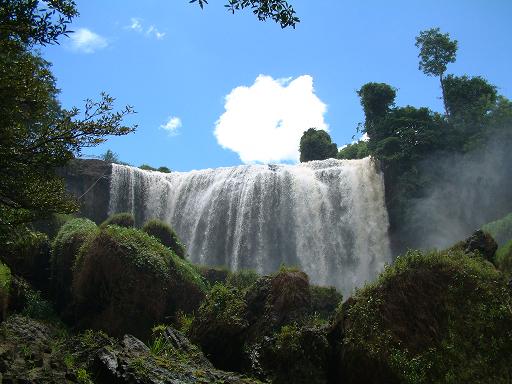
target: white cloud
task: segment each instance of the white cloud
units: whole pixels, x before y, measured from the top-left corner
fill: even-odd
[[[182,126],[182,122],[180,118],[175,116],[170,116],[166,124],[161,125],[160,128],[164,129],[165,130],[170,134],[168,135],[174,136],[178,134],[178,129]]]
[[[131,18],[131,24],[126,28],[128,28],[136,32],[144,35],[147,37],[154,37],[158,40],[160,40],[164,38],[166,34],[165,32],[160,32],[156,26],[152,25],[151,25],[147,28],[144,27],[141,19],[139,18]]]
[[[141,20],[137,18],[131,18],[131,25],[128,27],[131,29],[138,32],[142,32],[143,28],[142,27]]]
[[[85,53],[93,53],[97,50],[102,49],[108,46],[107,40],[103,37],[97,34],[86,28],[80,28],[70,35],[71,43],[71,47],[73,50]]]
[[[299,143],[303,132],[312,127],[328,131],[328,125],[324,122],[324,117],[327,107],[314,93],[312,76],[304,75],[296,78],[278,79],[263,75],[259,75],[250,87],[242,86],[235,88],[226,96],[225,111],[216,123],[214,133],[219,144],[238,153],[244,163],[264,162],[299,161]]]

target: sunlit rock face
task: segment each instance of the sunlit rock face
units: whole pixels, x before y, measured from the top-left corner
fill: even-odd
[[[165,173],[146,171],[127,166],[113,164],[110,188],[110,213],[132,211],[139,225],[151,218],[159,218],[171,224],[187,247],[190,260],[195,263],[226,266],[233,270],[253,269],[261,273],[271,273],[284,264],[297,266],[306,272],[314,284],[333,285],[346,294],[375,276],[390,259],[388,232],[388,219],[384,201],[383,177],[371,159],[357,160],[333,160],[315,161],[293,165],[252,165],[184,172]]]

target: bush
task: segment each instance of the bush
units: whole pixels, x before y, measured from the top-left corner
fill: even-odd
[[[508,278],[512,278],[512,240],[511,240],[497,250],[495,261],[497,266]]]
[[[396,260],[394,265],[386,268],[376,281],[360,290],[342,308],[338,318],[345,335],[338,363],[341,368],[339,380],[345,383],[378,383],[382,382],[419,383],[505,383],[510,381],[510,357],[512,353],[512,299],[505,279],[493,266],[482,258],[466,254],[460,250],[450,250],[443,252],[422,253],[418,251],[411,251]]]
[[[297,324],[289,324],[282,327],[273,337],[264,339],[260,347],[260,357],[259,362],[266,376],[270,378],[273,384],[286,384],[290,383],[303,384],[325,384],[329,381],[327,377],[328,373],[329,344],[325,332],[319,329],[299,327]]]
[[[256,271],[252,270],[242,270],[230,273],[228,277],[226,282],[227,284],[237,288],[241,291],[245,291],[251,287],[260,277]]]
[[[135,225],[135,220],[133,214],[126,212],[122,212],[124,213],[117,213],[110,216],[100,225],[101,229],[109,225],[116,225],[122,227],[129,228],[133,228]]]
[[[107,226],[85,242],[76,261],[73,285],[73,293],[81,326],[104,330],[118,337],[128,332],[139,337],[149,336],[151,326],[162,321],[169,310],[173,313],[179,309],[188,310],[191,302],[195,303],[203,297],[205,288],[201,279],[189,264],[175,255],[154,238],[143,232],[132,228],[124,228],[116,226]]]
[[[201,305],[192,323],[190,331],[191,341],[201,346],[203,351],[216,367],[229,370],[239,370],[242,365],[244,340],[243,333],[249,324],[245,319],[246,305],[242,295],[238,289],[218,283],[213,286],[213,287]]]
[[[165,246],[171,249],[178,256],[183,259],[185,258],[186,252],[185,246],[183,245],[174,231],[170,226],[161,220],[153,219],[145,223],[142,229],[143,231],[156,238]]]
[[[0,251],[0,260],[9,266],[12,273],[23,277],[33,284],[39,289],[46,290],[49,278],[50,248],[49,238],[43,233],[31,231],[27,227],[21,226],[14,229],[4,241],[4,245]]]
[[[512,239],[512,213],[511,213],[501,219],[487,224],[482,227],[483,230],[491,234],[498,244],[498,245],[502,246],[503,245]]]
[[[51,239],[54,239],[63,225],[74,218],[72,215],[64,214],[52,214],[49,218],[36,221],[32,223],[32,227],[37,231],[44,233]]]
[[[11,273],[9,268],[4,264],[0,262],[0,322],[6,318],[6,314],[8,306],[9,295],[11,282]]]
[[[329,287],[311,286],[310,290],[311,294],[311,311],[321,319],[324,320],[329,320],[336,310],[342,301],[342,294],[337,291],[335,287]]]
[[[57,309],[62,310],[70,302],[71,296],[71,288],[73,277],[73,273],[72,269],[81,246],[83,245],[86,240],[95,235],[98,229],[95,223],[87,219],[79,218],[66,222],[58,233],[52,244],[51,271],[52,293]]]

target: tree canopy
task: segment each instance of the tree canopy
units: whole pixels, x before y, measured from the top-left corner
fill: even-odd
[[[63,181],[55,174],[55,170],[80,153],[83,148],[97,145],[105,141],[107,135],[124,135],[133,131],[136,127],[128,127],[122,124],[123,118],[134,111],[129,106],[119,111],[113,111],[114,99],[103,92],[99,101],[87,100],[83,109],[73,108],[69,110],[62,108],[57,98],[59,92],[48,62],[41,58],[33,49],[36,44],[56,44],[59,36],[66,35],[68,22],[78,14],[72,1],[48,1],[42,8],[40,2],[35,1],[3,0],[0,15],[0,187],[0,225],[4,227],[27,222],[56,212],[67,213],[76,209],[76,203],[66,195]]]
[[[245,8],[251,8],[252,12],[257,16],[260,21],[264,21],[270,19],[280,24],[281,28],[291,27],[295,28],[296,24],[300,22],[293,7],[286,0],[228,0],[227,4],[224,6],[232,13]],[[191,0],[188,2],[193,3],[197,2],[202,9],[205,4],[209,4],[207,0]]]
[[[337,152],[337,147],[335,143],[332,143],[330,135],[325,130],[318,130],[314,128],[311,128],[306,131],[303,134],[300,141],[300,161],[305,162],[313,160],[322,160],[330,158],[336,158]]]

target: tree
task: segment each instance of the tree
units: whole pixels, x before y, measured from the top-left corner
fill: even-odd
[[[113,152],[112,150],[108,149],[104,154],[100,155],[100,159],[106,162],[111,163],[120,163],[120,161],[117,153]]]
[[[337,147],[335,143],[332,143],[330,135],[325,130],[318,130],[314,128],[311,128],[306,131],[303,134],[300,141],[300,162],[305,162],[313,160],[322,160],[330,158],[336,158],[337,152]]]
[[[228,0],[228,3],[224,5],[231,13],[246,8],[251,8],[253,12],[261,22],[270,19],[280,24],[281,28],[291,27],[295,28],[296,24],[300,21],[291,5],[286,0]],[[205,4],[209,4],[207,0],[189,0],[190,3],[198,2],[199,6],[203,8]]]
[[[370,155],[368,148],[368,143],[365,141],[360,141],[356,143],[349,144],[341,149],[339,151],[337,155],[337,159],[359,159],[364,158]]]
[[[442,34],[439,28],[434,28],[421,32],[416,38],[416,47],[421,48],[418,57],[420,58],[419,67],[427,76],[434,76],[439,77],[442,91],[442,96],[447,117],[449,112],[446,102],[443,76],[449,63],[455,62],[456,58],[457,44],[457,40],[451,40],[448,33]]]
[[[377,124],[380,119],[384,118],[394,104],[394,101],[396,97],[396,89],[385,83],[379,83],[371,82],[363,85],[357,93],[360,98],[360,102],[365,114],[364,132],[368,134],[369,137],[374,137],[379,134],[375,129]]]
[[[114,99],[103,92],[99,101],[87,100],[83,111],[76,108],[67,111],[61,107],[57,99],[58,91],[48,63],[32,50],[35,44],[55,44],[58,37],[67,33],[66,25],[71,18],[77,14],[72,1],[56,0],[45,3],[45,8],[38,8],[38,1],[9,0],[1,2],[0,13],[0,208],[0,231],[18,224],[45,217],[52,213],[68,213],[76,210],[78,204],[66,195],[63,181],[55,173],[56,168],[63,166],[71,159],[79,154],[84,147],[95,146],[105,141],[107,135],[122,135],[132,132],[135,128],[122,125],[123,118],[134,111],[129,106],[118,112],[113,111]]]

